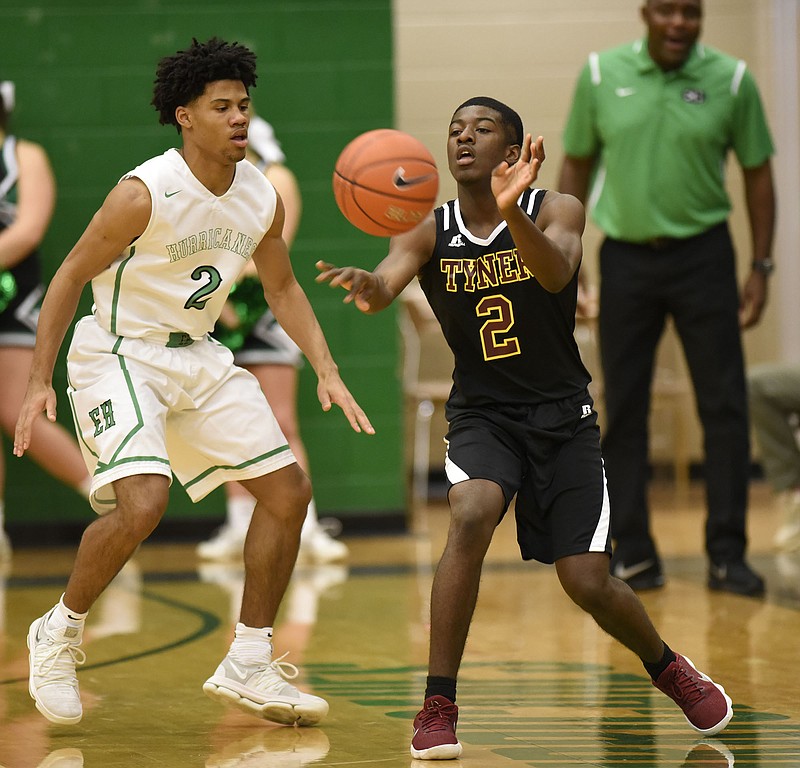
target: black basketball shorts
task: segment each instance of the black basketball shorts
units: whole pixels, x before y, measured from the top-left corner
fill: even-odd
[[[502,518],[514,497],[518,544],[523,559],[551,563],[560,558],[585,552],[611,552],[610,511],[600,447],[600,434],[592,400],[587,392],[563,400],[528,406],[498,406],[449,410],[450,415],[445,466],[449,489],[457,483],[472,479],[485,479],[497,483],[503,491],[506,505]]]

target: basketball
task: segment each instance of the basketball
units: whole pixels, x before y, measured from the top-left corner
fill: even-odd
[[[438,191],[439,179],[434,158],[421,141],[406,133],[392,129],[375,129],[359,135],[344,148],[336,162],[333,178],[333,190],[338,207],[349,222],[359,229],[371,235],[390,237],[413,229],[433,209]]]

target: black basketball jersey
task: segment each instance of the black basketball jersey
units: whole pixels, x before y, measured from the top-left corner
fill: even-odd
[[[521,262],[505,220],[485,239],[474,236],[462,222],[458,200],[452,200],[435,210],[437,234],[432,257],[419,273],[420,284],[442,328],[445,338],[455,356],[454,385],[448,405],[461,407],[501,404],[532,404],[563,399],[584,391],[591,379],[581,360],[574,334],[578,272],[558,295],[547,292]],[[546,190],[530,189],[521,194],[519,205],[535,221]]]
[[[0,147],[0,231],[4,230],[16,219],[16,189],[18,178],[18,165],[16,157],[16,138],[8,135]],[[19,297],[37,287],[40,281],[40,256],[37,248],[25,258],[16,264],[10,271],[15,280]]]

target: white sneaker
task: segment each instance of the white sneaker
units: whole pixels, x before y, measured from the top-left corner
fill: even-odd
[[[783,552],[792,552],[800,550],[800,491],[793,489],[780,494],[779,505],[781,513],[781,525],[775,536],[776,547]]]
[[[76,724],[82,719],[82,709],[75,666],[85,663],[85,653],[79,648],[78,629],[68,627],[52,630],[45,625],[54,608],[44,616],[34,621],[30,626],[27,641],[29,652],[29,693],[35,701],[36,707],[49,721],[60,724]]]
[[[282,660],[287,654],[273,661],[267,660],[264,664],[254,665],[244,664],[231,658],[230,653],[223,660],[212,677],[204,683],[203,690],[209,697],[238,707],[249,714],[274,722],[285,724],[314,725],[320,722],[328,712],[328,703],[322,698],[302,692],[287,681],[295,678],[300,673],[295,666]]]
[[[348,557],[349,551],[344,543],[331,537],[323,528],[317,527],[307,534],[301,536],[300,546],[298,558],[312,563],[323,564],[342,561]]]
[[[199,544],[196,550],[198,556],[203,559],[212,560],[226,560],[241,559],[243,555],[243,549],[247,531],[240,531],[236,530],[226,523],[214,533],[211,538]]]
[[[76,748],[62,748],[49,753],[45,759],[39,764],[37,768],[83,768],[84,764],[84,759],[82,751]]]

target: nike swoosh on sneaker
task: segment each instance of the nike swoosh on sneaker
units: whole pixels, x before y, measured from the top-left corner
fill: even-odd
[[[621,580],[626,581],[654,566],[656,563],[654,559],[649,559],[629,566],[619,563],[614,569],[613,575]]]
[[[418,185],[425,182],[433,177],[433,174],[425,174],[425,175],[408,178],[405,177],[405,168],[400,167],[394,172],[393,181],[394,185],[399,188]]]
[[[242,671],[230,658],[228,664],[240,681],[244,681],[247,678],[248,674],[246,671]]]

